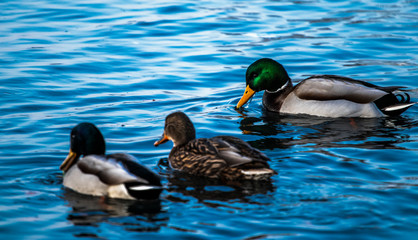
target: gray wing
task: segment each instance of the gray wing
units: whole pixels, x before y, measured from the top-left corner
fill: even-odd
[[[368,83],[348,78],[331,75],[317,75],[304,80],[296,86],[294,92],[299,98],[307,100],[334,100],[343,99],[358,103],[369,103],[374,101],[389,93],[390,91],[398,89],[402,87],[389,87],[385,88],[376,86]]]
[[[253,162],[259,162],[264,163],[270,159],[265,155],[256,149],[252,148],[248,143],[238,138],[230,136],[219,136],[210,139],[210,141],[217,150],[220,157],[226,161],[229,166],[233,167]]]
[[[77,165],[82,172],[95,175],[104,183],[110,185],[116,185],[132,181],[141,182],[147,183],[148,182],[130,173],[119,163],[113,159],[107,159],[103,156],[93,155],[88,156],[84,157],[78,161]]]

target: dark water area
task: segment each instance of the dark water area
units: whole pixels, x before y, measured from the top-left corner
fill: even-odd
[[[412,107],[400,117],[372,119],[332,119],[302,116],[283,116],[263,110],[260,93],[241,112],[234,109],[245,88],[245,71],[247,66],[259,58],[270,57],[282,63],[295,83],[313,74],[337,74],[385,86],[405,86],[414,100],[418,100],[418,1],[412,1],[191,1],[44,1],[0,2],[0,103],[0,236],[6,239],[154,239],[159,238],[206,239],[418,239],[418,106]],[[165,188],[158,201],[148,202],[109,199],[105,200],[78,194],[62,187],[62,173],[59,166],[68,153],[70,128],[83,121],[94,122],[106,137],[108,153],[127,152],[133,155],[143,164],[161,175]],[[230,135],[242,138],[271,158],[270,166],[279,173],[265,184],[246,182],[233,185],[199,179],[192,179],[172,172],[167,166],[167,159],[172,143],[155,148],[153,144],[162,134],[165,116],[174,111],[185,111],[194,123],[199,137]]]

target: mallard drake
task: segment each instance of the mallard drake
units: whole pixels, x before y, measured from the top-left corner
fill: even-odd
[[[366,82],[344,77],[333,75],[315,75],[308,78],[293,86],[292,82],[283,66],[279,63],[269,58],[264,58],[256,61],[249,66],[246,72],[246,88],[244,93],[237,105],[237,109],[244,105],[255,93],[260,91],[265,90],[263,97],[263,105],[267,110],[277,112],[291,114],[304,114],[328,117],[360,117],[367,118],[387,116],[395,116],[400,114],[416,103],[411,101],[408,93],[398,94],[392,92],[404,88],[399,86],[385,87],[380,87]]]
[[[164,131],[162,138],[153,144],[157,146],[169,140],[173,141],[174,145],[169,155],[169,164],[171,168],[193,175],[219,179],[228,181],[241,180],[265,180],[277,173],[270,168],[267,162],[270,159],[265,155],[256,149],[252,148],[249,144],[238,138],[230,136],[220,136],[209,138],[202,138],[196,139],[195,129],[193,124],[187,115],[182,112],[175,112],[170,114],[166,117]]]
[[[137,163],[134,157],[128,154],[122,153],[117,153],[105,155],[105,141],[102,134],[96,126],[91,123],[80,123],[72,129],[70,140],[70,150],[69,154],[59,168],[64,172],[63,185],[79,193],[96,196],[103,196],[112,198],[129,199],[154,199],[158,197],[162,190],[159,176],[147,168]]]

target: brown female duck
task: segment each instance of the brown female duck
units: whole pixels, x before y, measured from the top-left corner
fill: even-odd
[[[216,178],[224,180],[265,180],[277,173],[270,168],[267,162],[270,159],[265,155],[256,149],[252,148],[249,144],[238,138],[230,136],[219,136],[211,138],[202,138],[196,139],[194,126],[188,116],[182,112],[175,112],[170,114],[166,117],[164,131],[162,138],[154,143],[155,147],[171,139],[174,145],[169,155],[169,163],[172,168],[192,175],[208,177],[209,178]]]

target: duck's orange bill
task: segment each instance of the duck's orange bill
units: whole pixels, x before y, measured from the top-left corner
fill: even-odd
[[[70,149],[69,153],[65,160],[63,162],[60,167],[60,170],[64,171],[65,173],[72,165],[77,156],[77,154]]]
[[[161,138],[162,139],[157,140],[154,144],[155,147],[157,147],[157,146],[166,142],[169,140],[170,140],[166,135],[165,133],[164,133]]]
[[[250,98],[255,94],[255,91],[250,88],[248,84],[243,95],[238,103],[236,107],[237,109],[241,107],[246,103],[247,103]]]

